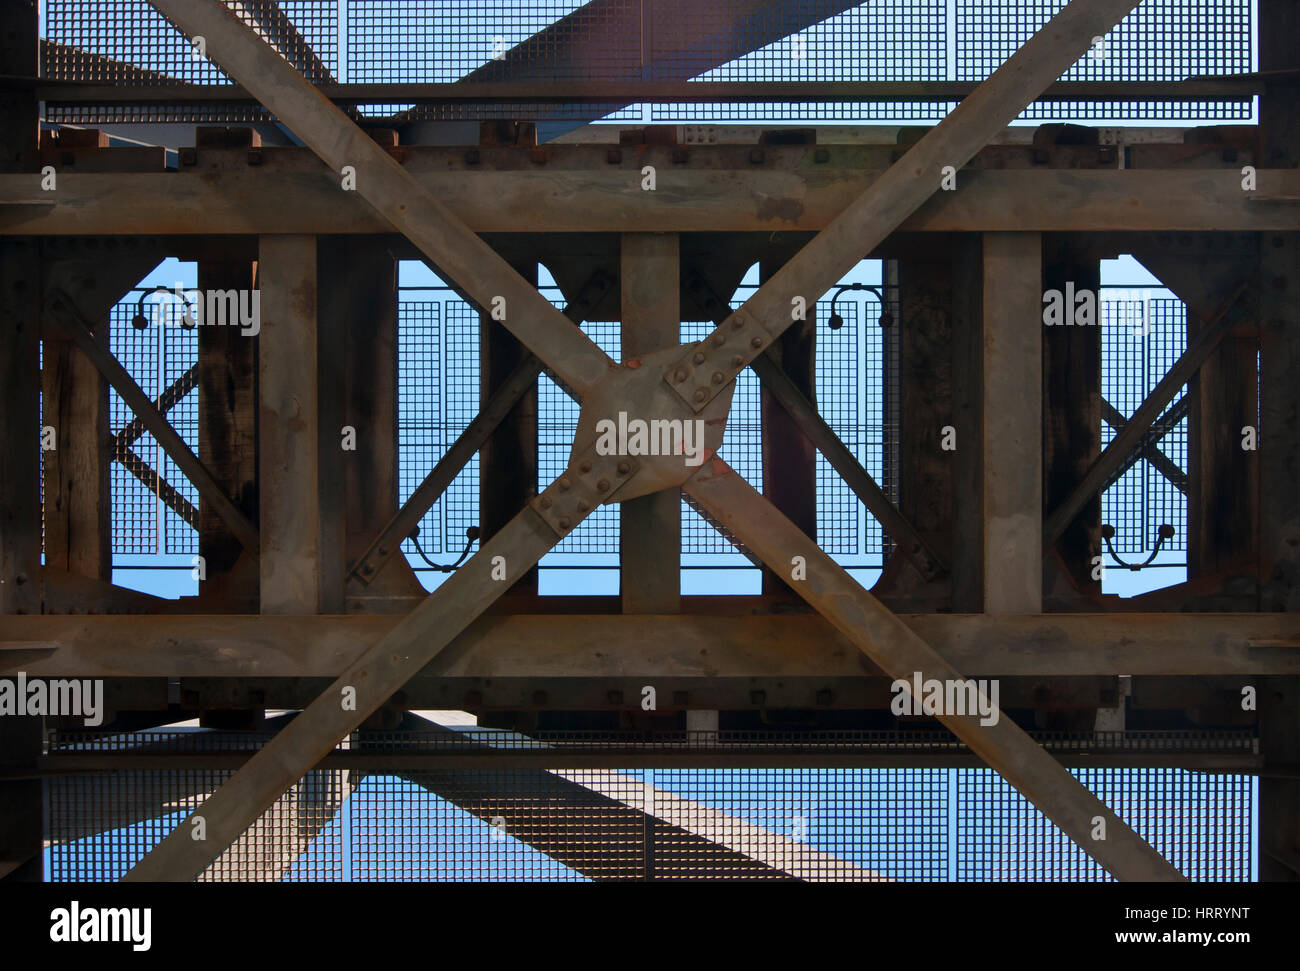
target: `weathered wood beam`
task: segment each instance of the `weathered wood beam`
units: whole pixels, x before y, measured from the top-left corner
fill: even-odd
[[[39,613],[41,601],[41,464],[39,415],[40,259],[36,240],[5,240],[0,243],[0,387],[0,455],[4,455],[5,469],[0,478],[0,613]]]
[[[619,504],[620,528],[620,595],[624,613],[670,614],[678,611],[681,592],[681,489],[671,488]],[[621,353],[623,362],[681,343],[680,279],[680,246],[677,234],[624,233],[621,238]]]
[[[415,180],[474,232],[757,232],[822,230],[883,173],[830,165],[765,164],[763,168],[713,170],[705,159],[709,150],[691,147],[698,164],[674,167],[669,153],[648,152],[643,161],[670,175],[651,193],[640,189],[640,172],[629,164],[571,171],[558,159],[544,167],[519,171],[463,170],[463,161],[446,160],[442,172],[407,161]],[[199,173],[185,169],[169,173],[63,173],[56,193],[42,193],[34,175],[0,175],[0,235],[258,235],[276,232],[311,234],[373,234],[393,231],[382,215],[340,190],[337,177],[297,149],[263,149],[263,165]],[[1300,229],[1300,206],[1284,201],[1262,201],[1241,190],[1238,169],[1220,170],[961,170],[958,192],[939,192],[896,226],[906,232],[1059,231],[1267,231]],[[1259,192],[1282,199],[1300,196],[1300,172],[1284,169],[1259,169]],[[866,253],[880,242],[866,239],[856,252]]]
[[[869,673],[850,640],[817,614],[705,615],[513,614],[487,616],[471,625],[417,675],[422,678],[707,677],[864,677]],[[900,621],[970,676],[1042,677],[1300,674],[1300,621],[1283,614],[1216,613],[1024,614],[899,614]],[[9,616],[0,646],[0,673],[11,674],[22,668],[34,677],[219,677],[332,678],[400,624],[402,618],[390,615],[310,616],[202,615],[146,616],[78,616]],[[29,656],[34,643],[58,648],[42,659]]]
[[[907,681],[917,674],[950,682],[965,681],[957,669],[866,591],[722,461],[713,458],[684,487],[748,547],[774,568],[784,567],[794,552],[806,559],[807,581],[794,584],[796,591],[890,677]],[[1010,719],[1000,716],[987,725],[977,715],[944,713],[936,717],[1068,835],[1080,848],[1119,880],[1182,881],[1180,873]],[[1104,839],[1096,838],[1098,820],[1104,820]],[[994,243],[994,257],[999,259],[1001,247]],[[1038,557],[1029,557],[1037,571]],[[1034,253],[1040,242],[1034,238]]]
[[[1042,547],[1042,344],[1041,237],[1037,234],[985,234],[983,238],[983,399],[984,609],[991,614],[1038,612],[1042,602],[1042,568],[1039,553]]]
[[[320,505],[318,484],[317,293],[316,238],[300,236],[267,236],[258,244],[262,319],[258,352],[259,525],[260,610],[264,613],[313,613],[320,606]]]

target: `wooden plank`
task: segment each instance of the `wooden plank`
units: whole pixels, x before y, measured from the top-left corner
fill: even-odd
[[[717,171],[703,163],[674,167],[666,150],[659,169],[673,175],[653,193],[640,190],[640,171],[627,164],[570,171],[558,163],[521,171],[467,170],[449,159],[442,171],[415,171],[411,175],[474,232],[739,232],[820,231],[883,175],[880,169],[788,164]],[[0,175],[0,235],[258,235],[276,232],[311,234],[372,234],[392,231],[384,219],[363,203],[339,191],[337,178],[298,156],[292,164],[274,165],[274,149],[264,149],[268,160],[262,166],[138,174],[61,173],[58,193],[41,193],[33,176]],[[903,232],[1041,231],[1045,232],[1236,231],[1295,230],[1300,227],[1300,205],[1259,201],[1241,190],[1239,168],[1220,170],[961,170],[958,192],[939,192],[896,227]],[[1260,168],[1259,194],[1300,197],[1300,171]],[[709,150],[691,147],[693,159]]]
[[[0,613],[39,613],[41,601],[41,535],[39,390],[40,386],[39,351],[40,318],[39,309],[40,255],[35,241],[5,240],[0,243],[0,387],[0,455],[4,455],[5,471],[0,477]]]
[[[316,238],[299,236],[267,236],[259,241],[259,260],[262,320],[258,346],[260,552],[260,610],[264,613],[313,613],[320,603],[320,518],[317,453],[318,439]]]
[[[1039,612],[1042,601],[1042,348],[1041,237],[1037,234],[994,234],[984,234],[983,315],[983,402],[984,609],[991,614]]]
[[[1065,500],[1101,452],[1101,275],[1099,259],[1086,252],[1079,239],[1055,234],[1043,238],[1042,291],[1053,290],[1078,294],[1086,290],[1095,296],[1096,326],[1055,326],[1042,329],[1042,500],[1045,510],[1052,510]],[[1074,587],[1085,592],[1101,593],[1101,581],[1093,579],[1092,558],[1103,551],[1097,546],[1101,519],[1100,491],[1087,502],[1056,542],[1056,549]],[[1064,312],[1072,323],[1075,308],[1067,305]],[[1040,324],[1042,302],[1037,303]]]
[[[861,678],[866,672],[852,643],[817,614],[651,615],[525,613],[485,617],[472,625],[419,674],[431,678],[589,678],[650,676],[701,678]],[[900,621],[968,675],[1030,677],[1300,674],[1300,621],[1284,613],[1176,613],[1004,615],[899,614]],[[163,616],[9,616],[0,646],[0,673],[28,672],[32,677],[178,677],[310,678],[333,677],[399,624],[402,618],[390,615],[327,616],[185,615]],[[31,643],[57,645],[58,651],[40,660],[25,655]]]
[[[210,472],[224,495],[250,522],[258,517],[257,339],[232,326],[204,326],[197,328],[198,458]],[[199,593],[209,611],[226,609],[254,612],[258,609],[258,576],[248,560],[236,570],[245,549],[218,513],[215,503],[200,502],[198,528],[198,550],[204,561],[204,573],[199,582]],[[217,291],[249,293],[256,287],[255,262],[229,259],[197,261],[197,287],[204,294]]]
[[[681,496],[679,487],[620,503],[620,594],[624,613],[670,614],[679,611],[681,587]],[[680,248],[677,234],[624,233],[621,239],[621,349],[624,362],[680,343]]]
[[[953,272],[952,424],[960,431],[961,445],[956,452],[953,472],[954,492],[952,555],[949,569],[953,610],[960,613],[982,611],[984,584],[984,525],[983,494],[984,485],[983,316],[983,283],[982,238],[970,233],[954,241]]]
[[[489,539],[506,526],[538,491],[538,388],[533,380],[485,440],[480,451],[479,478],[479,512],[480,542]],[[480,313],[480,402],[490,402],[498,391],[506,387],[531,355],[526,347],[488,313]],[[538,265],[535,259],[511,264],[513,271],[535,288],[538,281]],[[445,537],[444,562],[455,561],[466,539],[463,534],[450,534]],[[515,590],[537,592],[537,571],[530,570],[518,577]]]
[[[887,675],[895,679],[934,678],[950,683],[965,680],[958,670],[859,585],[728,466],[716,458],[707,463],[684,487],[725,527],[773,568],[788,562],[792,552],[805,556],[808,576],[794,588]],[[947,712],[935,716],[1051,820],[1085,852],[1119,880],[1182,881],[1182,875],[1010,719],[1003,716],[985,724],[978,715]],[[1002,261],[1004,244],[995,242],[986,260]],[[1037,362],[1040,349],[1036,340],[1025,342]],[[1005,247],[1012,251],[1029,249],[1021,239]],[[1098,820],[1104,820],[1105,838],[1095,838]],[[1038,569],[1039,557],[1031,554],[1030,562]],[[994,271],[985,281],[998,280],[1001,275]],[[1034,238],[1032,250],[1037,254],[1040,240]],[[1040,431],[1036,414],[1034,432]]]

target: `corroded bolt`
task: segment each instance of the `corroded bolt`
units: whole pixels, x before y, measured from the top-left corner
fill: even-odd
[[[631,469],[630,463],[623,461],[618,463],[617,468],[617,472],[621,475],[626,475],[630,473]]]
[[[697,352],[693,355],[692,359],[694,364],[698,365],[704,363],[705,359],[705,354],[701,352]]]
[[[540,501],[540,504],[543,509],[550,509],[552,505],[552,501],[548,496],[543,496]]]
[[[739,317],[735,317],[732,321],[732,328],[735,330],[741,330],[744,326],[744,320]]]
[[[590,461],[585,460],[580,463],[580,468],[581,472],[585,474],[590,472],[592,467]]]
[[[713,337],[713,344],[716,346],[721,346],[726,342],[725,333],[718,331]]]
[[[735,355],[732,360],[732,366],[738,368],[743,366],[745,362],[743,356],[739,355]]]
[[[712,376],[711,380],[714,385],[721,385],[725,379],[723,373],[719,371],[715,371]]]
[[[562,530],[569,530],[571,527],[571,520],[566,517],[562,517],[558,520],[558,524]]]
[[[566,477],[562,477],[559,481],[559,488],[563,491],[568,491],[571,487],[571,481]]]
[[[596,485],[598,491],[603,492],[607,491],[609,489],[610,485],[607,479],[601,478]]]
[[[761,348],[763,344],[763,340],[760,336],[755,336],[751,341],[751,346],[756,349]]]
[[[693,400],[698,403],[703,403],[708,399],[709,395],[708,390],[702,387],[696,390],[693,395]]]
[[[674,374],[674,381],[677,383],[683,383],[687,378],[687,372],[685,368],[678,368]]]

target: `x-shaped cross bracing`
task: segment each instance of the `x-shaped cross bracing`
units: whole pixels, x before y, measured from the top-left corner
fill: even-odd
[[[803,556],[808,574],[793,587],[892,678],[962,679],[958,672],[816,546],[808,537],[715,455],[693,468],[678,455],[625,457],[597,454],[594,423],[621,410],[637,417],[705,421],[707,448],[720,444],[735,376],[790,326],[792,297],[812,303],[934,193],[942,166],[962,167],[1030,102],[1136,5],[1135,0],[1074,0],[703,341],[685,348],[672,347],[617,365],[362,131],[216,0],[152,0],[155,7],[189,36],[204,36],[210,55],[337,172],[352,165],[357,193],[482,307],[506,305],[505,326],[584,402],[568,469],[435,592],[370,649],[200,807],[207,839],[197,841],[189,824],[176,828],[126,876],[131,880],[193,879],[285,791],[423,667],[597,506],[680,485],[710,516],[773,569],[786,574],[793,557]],[[1175,869],[1008,718],[983,726],[978,715],[941,714],[938,718],[1114,876],[1123,879],[1182,879]],[[339,702],[345,688],[356,691],[354,710]],[[506,566],[507,580],[494,579],[493,562]]]

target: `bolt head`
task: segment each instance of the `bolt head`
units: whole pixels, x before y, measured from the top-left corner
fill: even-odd
[[[758,349],[763,346],[763,338],[756,336],[751,341],[751,347]]]
[[[688,374],[685,368],[678,368],[674,373],[674,381],[677,383],[683,383],[687,378]]]
[[[540,504],[543,509],[548,509],[553,505],[552,501],[548,496],[543,496],[540,501]]]
[[[732,326],[733,330],[741,330],[744,326],[744,322],[743,318],[739,317],[732,318]]]
[[[558,520],[558,524],[562,530],[569,530],[572,524],[570,519],[566,517],[562,517]]]
[[[580,463],[580,468],[581,472],[585,474],[590,472],[592,467],[590,461],[585,460]]]
[[[580,500],[577,504],[577,508],[579,512],[585,513],[589,511],[590,507],[589,503],[585,500]]]
[[[732,366],[738,368],[742,367],[745,362],[744,357],[740,355],[735,355],[732,359]]]
[[[571,482],[566,476],[559,479],[559,487],[561,491],[568,491],[571,487]]]
[[[603,492],[608,491],[610,485],[607,479],[603,478],[596,483],[597,491]]]
[[[626,475],[630,473],[631,469],[631,464],[625,461],[620,461],[617,466],[617,472],[621,475]]]
[[[696,352],[693,356],[692,360],[694,364],[699,365],[705,362],[705,354],[701,352]]]
[[[722,372],[718,371],[715,371],[711,378],[713,385],[720,385],[724,382],[725,378]]]
[[[713,335],[712,343],[716,346],[722,346],[726,341],[725,333],[719,331]]]
[[[703,403],[708,399],[709,395],[708,390],[704,388],[698,388],[693,395],[693,400],[697,403]]]

